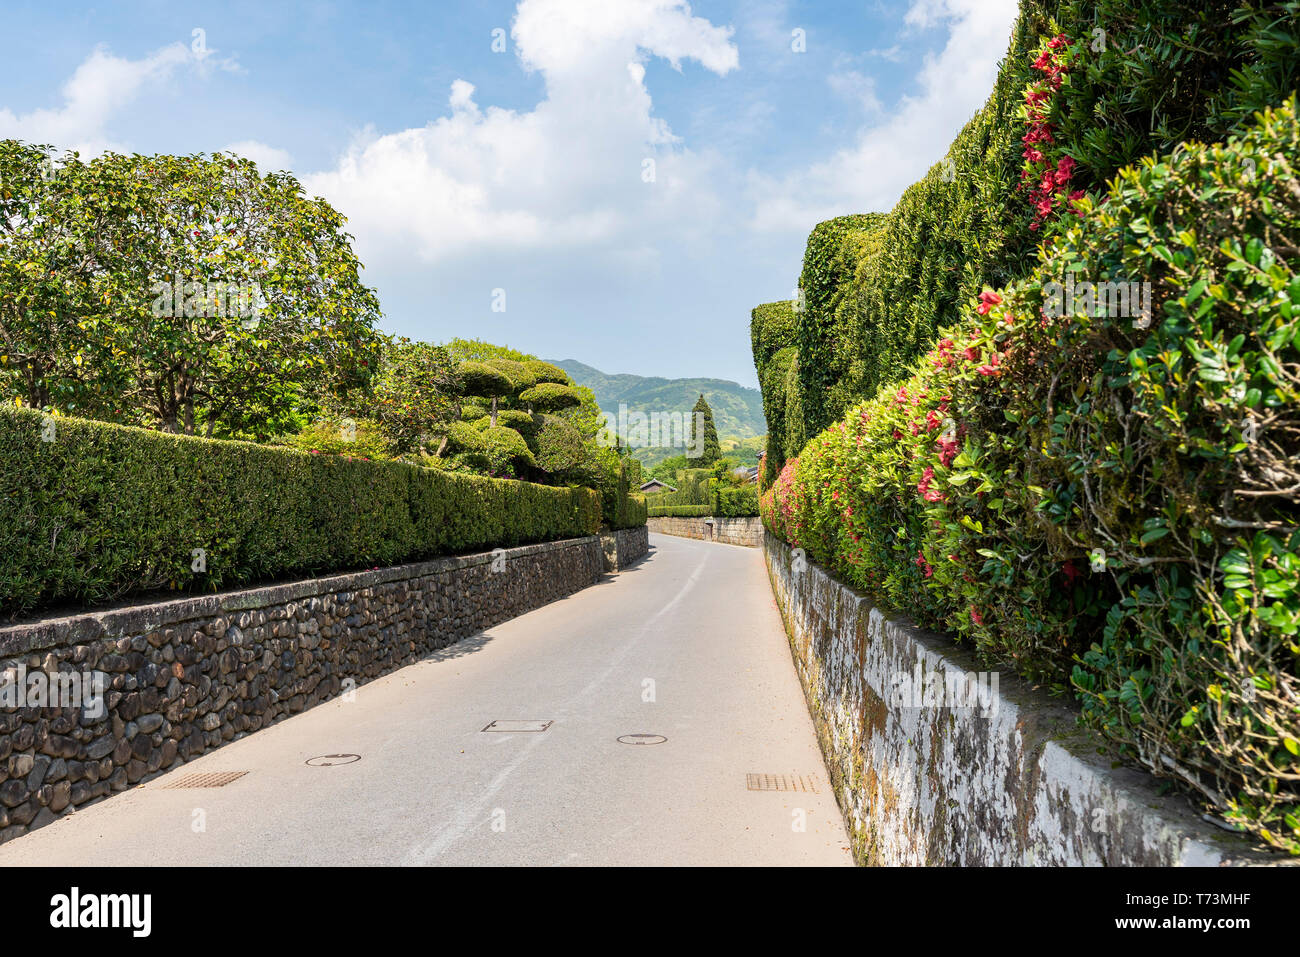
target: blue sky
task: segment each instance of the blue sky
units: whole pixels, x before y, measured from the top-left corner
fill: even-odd
[[[472,335],[552,358],[575,358],[611,373],[723,377],[755,385],[747,335],[750,307],[791,296],[808,230],[827,216],[889,208],[902,190],[942,157],[949,140],[988,95],[1014,19],[1015,0],[923,0],[873,3],[644,0],[545,0],[409,3],[6,3],[7,50],[0,67],[0,135],[80,150],[182,153],[234,149],[266,166],[289,169],[348,216],[367,282],[378,290],[387,331],[433,341]]]

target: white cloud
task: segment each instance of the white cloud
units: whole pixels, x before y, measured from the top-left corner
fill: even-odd
[[[228,70],[238,70],[237,64],[230,58],[204,63],[211,50],[199,54],[183,43],[177,42],[161,48],[142,59],[130,60],[115,56],[103,45],[98,46],[85,61],[81,63],[62,89],[63,105],[52,109],[39,109],[19,116],[7,108],[0,108],[0,138],[13,138],[35,143],[48,143],[60,149],[76,149],[88,158],[108,150],[128,151],[129,147],[114,141],[107,131],[108,122],[137,98],[145,87],[167,81],[179,67],[189,67],[203,73],[215,66]]]
[[[678,69],[689,59],[717,74],[726,74],[740,65],[730,30],[692,15],[686,0],[521,0],[511,32],[520,65],[544,78],[545,96],[532,110],[518,111],[476,104],[474,85],[462,78],[452,84],[448,101],[451,112],[422,127],[380,135],[368,129],[341,155],[336,168],[304,177],[306,188],[327,198],[346,215],[364,262],[393,257],[433,262],[489,249],[494,251],[617,243],[635,259],[647,242],[647,231],[716,209],[707,181],[715,160],[685,150],[664,121],[654,116],[643,67],[648,57],[659,57]],[[654,159],[654,182],[645,182],[646,159]]]
[[[828,85],[839,96],[852,103],[868,114],[880,113],[882,106],[876,94],[875,79],[854,70],[847,70],[830,74],[827,78]]]
[[[949,38],[942,51],[925,59],[917,78],[920,92],[906,97],[881,120],[862,129],[852,145],[790,176],[774,178],[755,171],[750,173],[750,191],[756,208],[750,225],[763,230],[807,229],[819,221],[845,213],[889,210],[903,190],[942,157],[952,138],[987,98],[995,80],[998,61],[1005,55],[1017,8],[1017,0],[919,0],[909,9],[905,22],[916,27],[947,23]]]
[[[243,140],[226,145],[222,151],[234,153],[252,160],[258,167],[261,172],[291,170],[293,163],[291,154],[285,150],[277,148],[255,140]]]

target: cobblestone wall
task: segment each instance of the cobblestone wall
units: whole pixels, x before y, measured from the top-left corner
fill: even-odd
[[[659,516],[648,518],[648,527],[651,532],[757,548],[762,544],[764,531],[759,517],[724,518],[705,517]]]
[[[616,572],[639,560],[649,551],[648,530],[646,525],[609,532],[601,532],[601,539],[605,557],[605,571]]]

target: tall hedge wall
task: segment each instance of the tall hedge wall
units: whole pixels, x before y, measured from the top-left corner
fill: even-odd
[[[791,361],[796,351],[794,346],[796,319],[793,302],[784,300],[757,306],[751,312],[751,345],[762,397],[767,430],[766,453],[764,459],[764,484],[771,484],[785,458],[786,380],[790,372]]]
[[[799,282],[800,299],[794,303],[795,323],[795,343],[800,359],[798,381],[805,434],[812,435],[826,427],[842,410],[848,398],[840,394],[838,386],[849,366],[850,343],[854,333],[852,283],[862,261],[870,257],[878,248],[873,239],[885,218],[884,214],[872,213],[840,217],[815,225],[808,239]]]
[[[0,617],[10,617],[56,603],[101,601],[136,591],[163,588],[213,590],[263,580],[425,559],[439,554],[591,534],[600,528],[601,504],[597,492],[446,473],[397,462],[377,462],[235,442],[207,440],[69,418],[47,420],[35,411],[0,409]],[[194,571],[200,548],[206,571]]]

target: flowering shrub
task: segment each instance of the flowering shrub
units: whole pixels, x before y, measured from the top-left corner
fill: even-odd
[[[1034,211],[1034,218],[1029,228],[1036,231],[1060,207],[1085,195],[1081,189],[1071,192],[1070,187],[1076,161],[1060,149],[1056,136],[1057,126],[1051,119],[1054,105],[1070,63],[1080,45],[1070,46],[1064,34],[1058,33],[1042,45],[1031,67],[1043,74],[1026,88],[1021,114],[1028,130],[1022,138],[1024,163],[1021,173],[1021,189],[1027,183],[1033,184],[1029,199]]]
[[[1021,672],[1074,689],[1086,720],[1155,772],[1180,778],[1228,820],[1279,846],[1300,854],[1300,531],[1300,249],[1300,180],[1294,167],[1300,135],[1292,100],[1222,146],[1189,145],[1173,157],[1122,170],[1101,205],[1081,200],[1084,218],[1066,223],[1026,279],[981,294],[900,382],[884,387],[806,445],[760,502],[767,527],[878,600],[972,643],[986,659],[1012,662]],[[1153,284],[1156,319],[1146,324],[1091,300],[1058,316],[1048,307],[1050,285],[1076,274],[1117,283],[1139,277]]]

